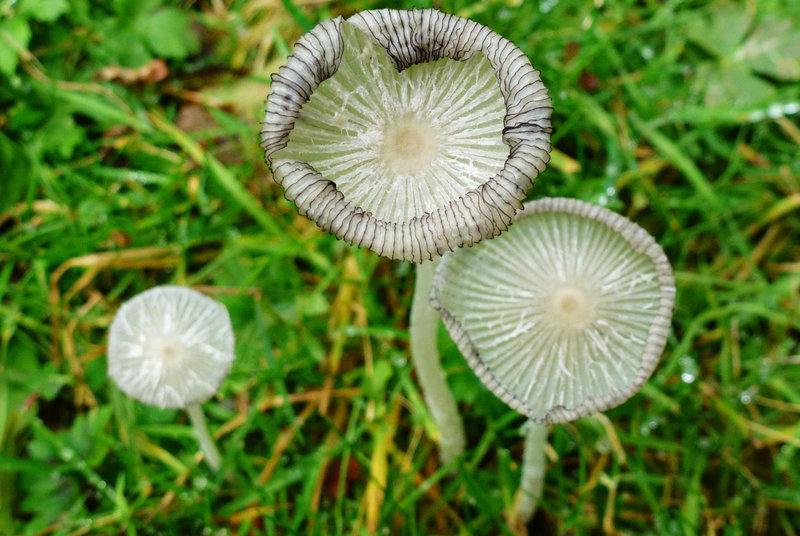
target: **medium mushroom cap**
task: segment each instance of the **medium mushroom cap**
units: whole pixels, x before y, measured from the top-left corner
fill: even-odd
[[[107,352],[109,375],[126,394],[142,402],[164,408],[183,408],[206,401],[216,392],[221,382],[229,373],[234,356],[234,336],[229,315],[225,307],[211,298],[191,289],[175,286],[162,286],[150,289],[125,302],[117,313],[111,325]]]
[[[513,227],[499,238],[444,256],[434,277],[431,302],[440,311],[447,330],[483,383],[511,407],[540,423],[564,422],[620,404],[634,394],[652,374],[662,352],[669,329],[675,293],[673,273],[663,250],[645,230],[623,217],[604,208],[572,199],[548,198],[527,204],[515,219]]]
[[[286,64],[274,75],[261,134],[265,155],[275,178],[301,213],[344,240],[371,249],[387,257],[418,262],[504,232],[528,190],[549,159],[551,106],[547,91],[526,56],[510,42],[473,21],[431,10],[377,10],[362,12],[345,21],[339,18],[323,22],[299,39]]]

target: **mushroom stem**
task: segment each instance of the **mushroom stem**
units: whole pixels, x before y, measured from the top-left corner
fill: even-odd
[[[533,518],[542,496],[545,471],[545,447],[547,435],[547,426],[530,420],[522,427],[521,431],[525,438],[520,486],[517,496],[516,510],[518,519],[526,525]]]
[[[411,355],[422,389],[424,398],[439,432],[440,457],[443,464],[448,464],[458,458],[465,448],[465,436],[463,424],[454,398],[448,386],[445,373],[442,368],[437,347],[437,338],[440,315],[430,304],[429,300],[433,275],[439,260],[417,264],[416,273],[416,282],[410,317],[410,343]]]
[[[216,471],[221,467],[221,457],[214,441],[210,435],[207,427],[205,417],[201,407],[198,403],[193,405],[189,405],[186,409],[191,421],[199,442],[206,461],[211,468]]]

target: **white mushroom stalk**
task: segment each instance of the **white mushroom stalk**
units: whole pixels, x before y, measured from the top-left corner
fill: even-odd
[[[513,227],[501,237],[443,257],[435,275],[430,303],[439,310],[450,335],[482,382],[507,404],[535,422],[544,424],[570,421],[620,404],[638,391],[655,369],[665,344],[670,324],[675,292],[673,273],[663,250],[647,232],[629,220],[607,209],[572,199],[548,198],[528,204],[515,219]],[[527,466],[522,475],[544,473]],[[524,483],[522,489],[536,489],[536,484]],[[545,434],[537,434],[543,447]],[[528,445],[525,453],[536,451]]]
[[[544,478],[546,470],[545,449],[547,434],[547,426],[529,420],[521,429],[524,440],[523,461],[521,469],[520,486],[515,499],[515,506],[517,518],[526,524],[533,518],[543,494]]]
[[[437,310],[431,307],[428,301],[433,276],[438,260],[422,264],[417,267],[415,289],[410,316],[410,346],[411,354],[424,395],[434,421],[437,425],[439,433],[438,441],[440,450],[440,458],[445,465],[454,461],[465,450],[466,440],[463,424],[456,403],[447,384],[445,372],[442,368],[437,346],[437,339],[440,316]]]
[[[154,287],[136,296],[122,305],[111,324],[107,353],[109,375],[123,392],[143,403],[163,408],[178,408],[187,410],[208,464],[215,470],[220,467],[220,455],[208,431],[200,405],[216,393],[220,384],[229,372],[234,358],[234,335],[227,309],[216,301],[194,290],[176,286]]]
[[[276,181],[284,187],[286,197],[297,205],[299,212],[345,241],[390,258],[422,262],[502,233],[508,226],[534,180],[549,160],[551,102],[537,72],[519,49],[489,29],[469,20],[432,10],[383,10],[361,12],[345,21],[339,18],[323,22],[299,39],[286,64],[274,75],[261,133],[262,145]],[[411,320],[412,355],[429,405],[440,430],[460,430],[446,461],[463,448],[463,429],[451,394],[428,391],[430,385],[446,386],[436,350],[435,329],[432,337],[414,329],[421,325]],[[421,301],[415,298],[417,318],[431,315],[423,312],[428,287],[424,287]]]

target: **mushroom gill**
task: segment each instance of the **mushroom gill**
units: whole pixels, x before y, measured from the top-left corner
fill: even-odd
[[[476,22],[432,10],[379,10],[362,12],[345,21],[339,18],[323,22],[299,40],[286,64],[274,75],[262,132],[262,145],[276,181],[284,186],[286,197],[296,203],[299,211],[338,237],[391,258],[418,262],[504,232],[536,177],[549,160],[550,104],[546,89],[525,55],[513,44]]]
[[[572,199],[546,198],[529,204],[515,218],[513,227],[502,236],[469,249],[444,256],[434,277],[432,303],[441,313],[447,329],[481,380],[510,406],[537,422],[564,422],[620,404],[635,393],[651,375],[663,350],[670,322],[675,291],[671,268],[660,246],[640,226],[604,208]]]
[[[126,394],[144,403],[164,408],[183,408],[204,402],[214,395],[223,379],[228,375],[234,358],[234,335],[227,309],[220,303],[194,290],[177,286],[162,286],[150,289],[125,302],[115,316],[110,328],[108,347],[108,363],[109,375]]]

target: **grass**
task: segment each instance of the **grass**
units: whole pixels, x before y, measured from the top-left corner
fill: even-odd
[[[454,468],[438,466],[433,427],[406,357],[412,268],[342,244],[297,214],[268,173],[256,139],[270,74],[282,63],[294,39],[320,19],[374,7],[430,7],[430,2],[287,0],[182,3],[182,10],[149,2],[92,3],[26,0],[0,3],[0,518],[1,534],[519,534],[524,530],[507,522],[518,482],[522,419],[484,389],[442,329],[439,347],[467,424],[469,450]],[[560,195],[604,204],[636,221],[658,238],[675,268],[678,291],[673,328],[661,365],[641,393],[605,415],[551,428],[544,498],[530,534],[796,534],[800,529],[800,135],[798,127],[800,10],[796,2],[769,0],[708,6],[701,2],[442,0],[441,9],[473,18],[519,44],[540,71],[554,98],[554,158],[529,197]],[[229,308],[237,334],[237,360],[218,397],[203,406],[224,457],[224,471],[213,475],[198,457],[196,443],[184,413],[148,408],[122,395],[108,380],[104,355],[107,327],[122,301],[151,286],[169,283],[199,287]]]

